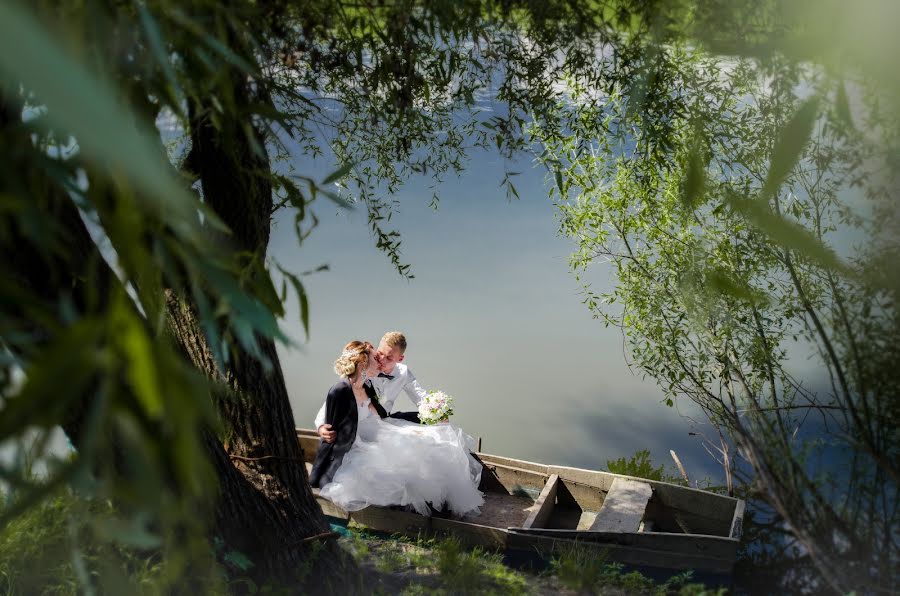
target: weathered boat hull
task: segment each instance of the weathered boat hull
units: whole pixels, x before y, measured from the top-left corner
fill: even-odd
[[[349,513],[326,499],[316,496],[324,513],[339,520],[351,521],[377,531],[411,536],[452,534],[468,545],[500,550],[550,554],[577,544],[585,548],[601,550],[612,560],[635,566],[676,570],[688,569],[716,574],[728,574],[732,570],[740,541],[744,504],[742,500],[686,487],[592,470],[542,464],[476,452],[484,467],[480,486],[486,501],[479,514],[459,520],[422,516],[412,512],[375,506]],[[312,461],[319,439],[313,430],[297,430],[306,461]]]

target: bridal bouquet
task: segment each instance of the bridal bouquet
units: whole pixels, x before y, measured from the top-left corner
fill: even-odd
[[[448,420],[453,413],[453,398],[441,391],[430,391],[419,404],[418,411],[419,419],[422,424],[436,424]]]

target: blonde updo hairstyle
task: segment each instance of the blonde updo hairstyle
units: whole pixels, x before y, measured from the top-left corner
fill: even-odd
[[[374,347],[370,342],[355,340],[346,344],[342,353],[334,363],[334,369],[336,373],[343,378],[349,378],[353,377],[360,371],[367,367],[370,354],[374,351]]]

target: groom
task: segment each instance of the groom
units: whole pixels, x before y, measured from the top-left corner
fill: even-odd
[[[374,357],[379,366],[379,375],[370,379],[381,404],[391,417],[419,423],[418,412],[392,412],[395,401],[401,392],[405,392],[414,405],[418,406],[419,402],[427,395],[407,366],[403,362],[407,345],[406,338],[401,332],[388,332],[382,337]],[[323,405],[315,419],[316,429],[321,439],[328,444],[334,441],[336,433],[329,424],[325,424],[325,406]]]
[[[382,405],[391,417],[419,423],[418,412],[392,412],[397,397],[404,391],[416,408],[427,393],[420,385],[407,366],[403,362],[407,346],[406,337],[400,332],[395,331],[386,333],[382,338],[375,354],[375,358],[379,365],[379,374],[371,380]]]

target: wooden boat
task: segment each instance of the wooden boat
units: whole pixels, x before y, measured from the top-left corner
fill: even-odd
[[[347,512],[314,492],[325,515],[343,521],[351,521],[377,531],[411,536],[452,534],[468,545],[508,551],[550,554],[576,542],[581,546],[605,551],[609,559],[637,567],[695,571],[715,575],[729,575],[735,562],[741,534],[745,501],[692,488],[605,472],[536,463],[487,454],[479,451],[473,455],[483,464],[480,487],[486,497],[480,513],[457,520],[436,516],[428,517],[395,508],[371,506],[359,511]],[[308,470],[320,440],[314,430],[296,429]]]

